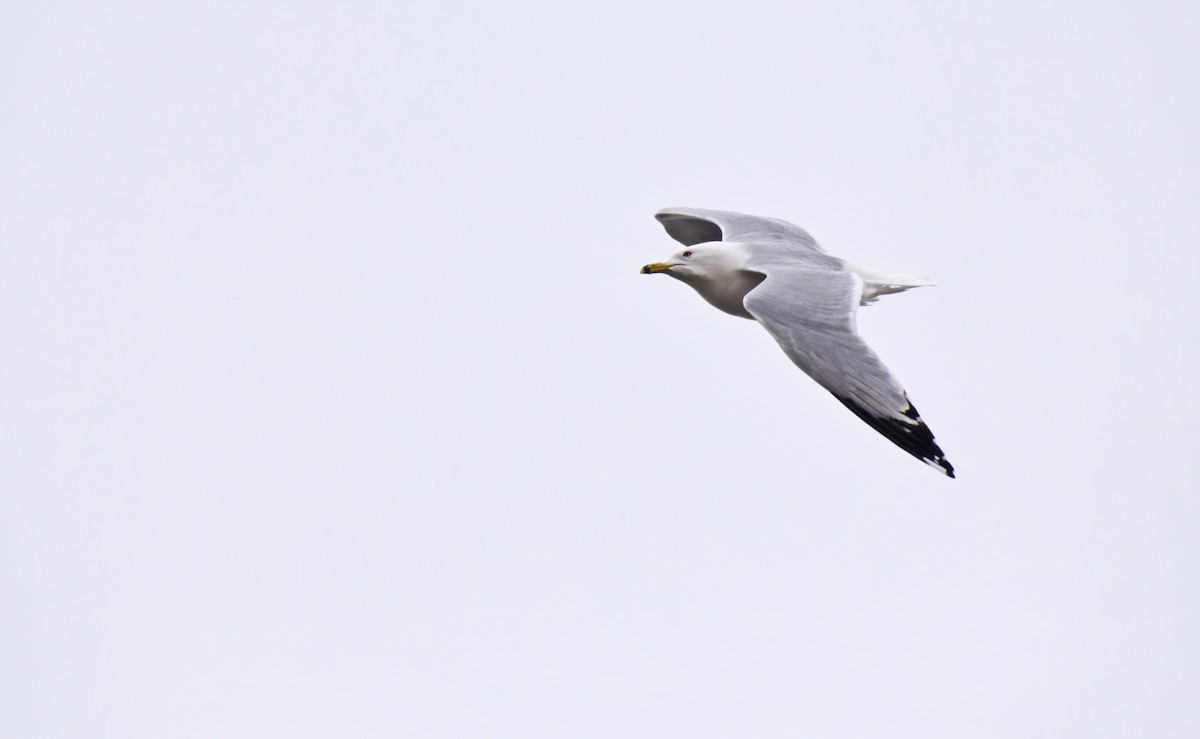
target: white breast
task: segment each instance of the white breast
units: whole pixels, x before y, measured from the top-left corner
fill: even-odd
[[[708,302],[715,307],[729,314],[753,320],[754,318],[746,309],[742,300],[748,292],[759,284],[765,278],[761,273],[738,270],[722,275],[720,279],[701,277],[685,280]]]

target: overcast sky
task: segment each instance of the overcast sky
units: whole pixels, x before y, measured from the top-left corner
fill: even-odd
[[[7,1],[0,8],[0,736],[25,739],[359,737],[564,739],[630,737],[1200,737],[1200,393],[1200,312],[1192,298],[1200,273],[1200,56],[1195,2],[589,3],[338,2],[68,3]],[[758,325],[714,311],[682,283],[636,273],[677,248],[651,216],[673,204],[782,216],[808,229],[832,253],[873,268],[929,274],[939,285],[884,299],[860,313],[860,330],[904,384],[960,476],[949,481],[888,443],[793,366]]]

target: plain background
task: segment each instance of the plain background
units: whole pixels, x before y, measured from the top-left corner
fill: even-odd
[[[9,3],[0,4],[0,736],[39,737],[1200,737],[1200,430],[1198,313],[1191,296],[1200,273],[1200,46],[1195,2],[813,3]],[[885,299],[860,313],[860,329],[904,383],[961,476],[948,481],[880,438],[791,365],[759,326],[714,311],[682,284],[636,273],[677,248],[650,216],[674,204],[786,217],[806,227],[833,253],[874,268],[928,273],[940,285]]]

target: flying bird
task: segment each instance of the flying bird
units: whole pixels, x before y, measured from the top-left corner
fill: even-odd
[[[722,211],[690,208],[670,208],[655,214],[670,236],[686,247],[664,261],[645,265],[640,271],[645,274],[666,274],[691,286],[709,303],[726,313],[760,322],[796,365],[870,426],[905,451],[953,479],[954,470],[896,378],[856,331],[856,311],[860,305],[868,305],[884,295],[932,284],[922,275],[880,272],[861,268],[824,252],[808,232],[783,220]]]

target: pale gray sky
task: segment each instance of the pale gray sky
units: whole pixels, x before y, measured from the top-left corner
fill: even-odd
[[[5,3],[0,10],[0,689],[0,736],[25,738],[590,737],[1192,737],[1200,735],[1200,429],[1200,319],[1190,295],[1200,271],[1200,98],[1196,3],[531,3]],[[940,286],[885,299],[860,314],[860,329],[902,381],[960,474],[950,482],[879,437],[792,366],[759,326],[715,312],[683,285],[636,272],[675,248],[651,214],[673,204],[783,216],[809,229],[831,252],[873,268],[929,273]]]

